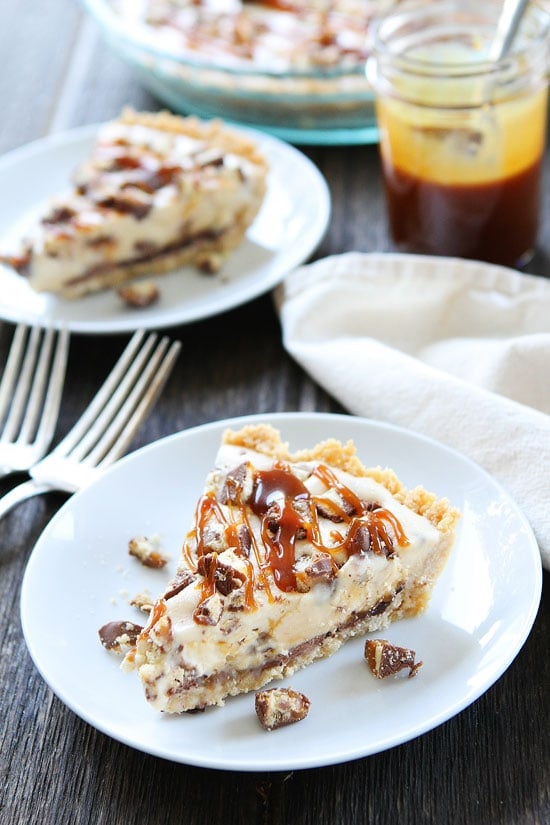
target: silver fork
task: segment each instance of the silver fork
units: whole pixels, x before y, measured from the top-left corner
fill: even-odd
[[[0,421],[3,425],[0,437],[0,477],[16,472],[27,470],[45,454],[51,443],[58,417],[65,375],[69,344],[69,334],[67,330],[60,330],[55,344],[56,332],[53,328],[30,327],[20,323],[15,331],[0,385]]]
[[[18,503],[34,495],[54,490],[73,493],[89,484],[104,470],[123,454],[135,433],[154,405],[173,367],[181,346],[179,342],[171,342],[166,336],[157,342],[157,335],[153,333],[144,339],[145,333],[139,330],[134,335],[100,389],[84,413],[57,447],[29,470],[31,479],[15,487],[0,499],[0,518]]]

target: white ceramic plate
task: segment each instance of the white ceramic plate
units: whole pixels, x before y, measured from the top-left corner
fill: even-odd
[[[531,629],[541,595],[541,561],[533,533],[514,503],[493,479],[469,460],[439,444],[406,431],[352,416],[284,413],[218,422],[165,438],[127,457],[91,486],[68,501],[46,529],[32,553],[23,582],[21,601],[23,631],[30,653],[41,674],[62,701],[87,722],[117,740],[149,753],[187,764],[230,770],[289,770],[336,763],[372,754],[416,737],[455,715],[491,686],[515,657]],[[297,725],[267,733],[261,729],[255,715],[253,694],[228,699],[225,707],[177,717],[159,715],[146,704],[137,675],[120,671],[117,659],[100,646],[96,630],[107,621],[140,616],[126,600],[145,587],[159,591],[172,572],[207,471],[211,468],[223,429],[256,420],[270,420],[295,449],[330,436],[354,440],[364,462],[392,466],[408,487],[419,483],[452,501],[464,513],[455,547],[425,615],[396,623],[379,635],[414,649],[424,665],[415,679],[375,680],[363,660],[364,639],[352,640],[330,659],[318,662],[284,682],[306,693],[312,702],[308,717]],[[172,559],[169,571],[148,571],[127,554],[127,540],[136,535],[157,533]]]
[[[24,279],[0,263],[0,318],[14,322],[24,322],[67,326],[73,333],[123,333],[139,328],[161,328],[203,319],[241,304],[271,289],[292,269],[306,260],[315,249],[325,233],[330,214],[330,195],[325,179],[309,159],[293,147],[264,133],[241,129],[254,139],[270,163],[266,197],[259,213],[242,244],[228,259],[221,272],[209,277],[188,266],[159,278],[161,301],[145,309],[133,309],[126,306],[113,290],[69,302],[56,296],[35,293]],[[97,132],[97,125],[59,134],[33,143],[0,157],[0,251],[9,252],[16,250],[17,242],[51,195],[66,189],[73,169],[87,156]]]

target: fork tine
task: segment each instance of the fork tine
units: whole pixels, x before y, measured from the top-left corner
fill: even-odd
[[[59,446],[28,469],[32,480],[15,488],[0,500],[0,518],[13,506],[31,496],[51,490],[62,490],[72,493],[92,482],[101,470],[108,466],[125,451],[134,434],[149,412],[164,386],[181,348],[180,341],[173,342],[167,351],[171,340],[163,338],[149,358],[149,354],[157,338],[157,334],[151,334],[134,358],[145,333],[139,332],[134,335],[93,401]],[[80,433],[95,445],[84,461],[74,457],[80,450],[70,448],[78,440]],[[101,431],[90,436],[90,421],[97,413],[105,418]],[[113,410],[109,410],[111,394],[116,396],[119,389],[118,381],[126,385]],[[149,360],[143,366],[144,357]]]
[[[16,328],[10,349],[9,355],[4,370],[0,387],[0,421],[3,420],[13,396],[13,390],[18,374],[28,327],[23,324],[19,324]]]
[[[96,443],[103,435],[108,428],[139,377],[144,365],[157,338],[157,334],[151,334],[145,341],[142,347],[128,366],[126,373],[122,377],[117,387],[93,423],[79,441],[70,452],[71,460],[82,460],[94,447]]]
[[[27,347],[21,369],[23,335],[18,335],[15,358],[10,366],[13,371],[9,379],[12,384],[12,402],[2,435],[4,441],[12,440],[19,444],[27,444],[36,436],[36,445],[45,445],[49,443],[55,427],[63,387],[68,350],[69,335],[65,329],[60,332],[55,353],[52,360],[52,354],[55,332],[53,328],[43,329],[35,326],[27,340]]]
[[[163,339],[158,345],[151,359],[147,364],[142,360],[139,371],[136,370],[124,388],[124,392],[113,406],[114,413],[108,417],[102,422],[98,421],[98,426],[95,433],[95,444],[86,457],[80,456],[85,464],[96,465],[111,445],[124,425],[127,410],[132,410],[151,377],[154,366],[158,361],[160,356],[167,345],[167,339]],[[148,356],[151,349],[156,340],[156,335],[151,335],[147,341],[148,347]],[[134,384],[132,379],[136,379]]]
[[[50,376],[41,418],[36,435],[36,444],[48,446],[53,436],[57,421],[65,378],[69,349],[69,331],[63,327],[59,334],[50,372]]]
[[[159,343],[146,368],[123,406],[107,431],[86,460],[102,468],[107,467],[123,454],[141,423],[155,402],[170,374],[181,347],[181,342],[173,342],[167,353],[166,348],[170,342],[168,338],[163,338]]]
[[[25,441],[29,440],[35,430],[41,403],[44,397],[54,334],[54,330],[50,328],[45,331],[38,356],[38,361],[35,371],[33,363],[33,370],[32,382],[30,393],[26,392],[23,400],[27,402],[25,412],[21,407],[21,416],[24,414],[17,440]]]
[[[85,434],[96,419],[116,388],[120,383],[129,364],[131,364],[135,353],[146,333],[142,330],[134,334],[112,370],[86,410],[72,428],[58,445],[53,452],[56,456],[65,456],[79,441]]]
[[[32,327],[28,341],[21,369],[18,375],[14,375],[14,382],[16,382],[15,391],[13,395],[7,419],[5,423],[2,435],[3,440],[14,440],[15,437],[19,430],[35,367],[38,351],[39,340],[42,330],[38,327]]]

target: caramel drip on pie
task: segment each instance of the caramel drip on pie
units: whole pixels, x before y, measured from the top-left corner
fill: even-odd
[[[341,566],[343,558],[370,552],[392,558],[395,544],[403,548],[410,543],[399,521],[393,513],[376,503],[364,501],[340,480],[332,470],[321,464],[315,466],[311,473],[322,482],[327,491],[337,492],[338,500],[322,495],[313,495],[287,465],[281,462],[268,470],[253,470],[253,487],[251,496],[245,501],[242,495],[242,481],[233,475],[231,499],[223,504],[211,493],[204,494],[197,505],[195,527],[184,547],[184,557],[189,567],[202,574],[200,601],[194,615],[196,621],[204,623],[201,611],[204,602],[215,593],[217,556],[208,532],[213,526],[224,539],[224,545],[232,548],[248,568],[244,583],[244,609],[255,608],[254,587],[261,587],[271,602],[274,598],[269,583],[269,572],[277,588],[284,592],[298,592],[295,566],[297,541],[305,539],[317,550],[328,555]],[[324,544],[320,524],[320,515],[338,522],[338,528],[330,531],[331,545]],[[257,571],[242,546],[239,535],[239,525],[244,525],[250,536],[250,552],[254,553]],[[259,520],[261,543],[254,533],[250,518],[251,512]],[[194,555],[191,548],[194,538],[195,548]]]
[[[331,555],[343,550],[347,557],[370,550],[381,555],[392,556],[394,539],[401,548],[409,543],[398,519],[389,510],[362,500],[339,479],[326,465],[317,465],[312,473],[323,482],[327,489],[336,490],[342,501],[342,505],[326,498],[313,496],[304,484],[285,465],[278,465],[274,469],[256,472],[253,495],[249,503],[250,508],[261,520],[261,535],[266,547],[266,564],[272,571],[275,582],[280,590],[287,592],[296,591],[295,555],[296,540],[306,537],[315,548]],[[321,505],[332,512],[338,519],[348,525],[344,533],[332,531],[332,539],[338,538],[338,543],[327,547],[322,540],[316,505]],[[369,539],[362,533],[365,529]]]
[[[226,519],[219,503],[213,495],[206,495],[201,498],[197,509],[196,532],[197,545],[196,550],[197,557],[205,555],[210,552],[205,537],[205,530],[211,518],[214,517],[218,523],[225,524]]]
[[[246,609],[250,609],[256,606],[254,595],[254,569],[252,563],[247,559],[243,559],[244,562],[247,569],[247,577],[244,583],[244,601]],[[271,598],[271,594],[269,591],[269,595]]]
[[[166,604],[164,599],[160,599],[154,606],[149,619],[147,625],[144,629],[140,635],[140,638],[144,637],[145,639],[148,629],[154,626],[166,612]]]
[[[293,505],[300,500],[307,503],[310,498],[309,491],[299,479],[287,470],[276,468],[271,470],[257,472],[252,499],[249,503],[251,509],[261,520],[261,532],[263,541],[267,548],[266,560],[268,567],[272,570],[275,582],[279,589],[285,592],[296,590],[296,578],[294,570],[295,554],[295,543],[303,521]]]
[[[266,574],[265,566],[263,562],[263,556],[249,521],[245,506],[241,504],[240,509],[243,521],[249,531],[251,538],[251,542],[260,575],[261,583],[263,588],[266,593],[269,602],[273,602],[274,598],[269,584],[269,580]]]
[[[358,529],[363,525],[368,529],[373,551],[378,554],[389,555],[384,550],[384,546],[389,549],[393,543],[391,538],[386,529],[386,523],[390,524],[398,546],[403,547],[407,546],[409,542],[398,519],[388,509],[377,506],[373,509],[373,505],[362,500],[354,492],[341,482],[329,468],[323,465],[318,465],[313,469],[313,474],[326,484],[327,488],[334,488],[349,507],[354,516],[347,535],[338,547],[347,549],[350,556],[353,552],[349,548]]]
[[[189,569],[202,572],[201,593],[198,605],[194,613],[194,619],[199,623],[207,623],[201,613],[201,608],[205,601],[215,593],[216,587],[215,581],[217,562],[217,554],[212,552],[208,544],[207,531],[208,526],[213,519],[223,532],[227,545],[232,547],[241,558],[247,569],[248,574],[244,583],[244,605],[247,610],[255,607],[253,566],[242,551],[237,526],[232,515],[231,507],[228,507],[227,514],[213,494],[209,493],[202,496],[197,505],[195,519],[195,531],[190,533],[183,549],[183,557]],[[189,542],[194,536],[196,543],[195,553],[196,561],[194,560]],[[205,569],[200,571],[201,559]],[[255,548],[258,555],[257,561],[259,565],[259,550]],[[256,544],[252,535],[252,544]],[[247,521],[243,520],[247,527]],[[205,563],[207,556],[209,561]]]

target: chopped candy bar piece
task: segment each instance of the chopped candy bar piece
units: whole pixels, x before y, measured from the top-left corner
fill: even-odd
[[[105,649],[113,652],[122,654],[128,651],[135,645],[137,637],[142,630],[142,626],[137,625],[130,621],[123,620],[109,622],[101,627],[98,632],[101,643]]]
[[[367,640],[365,647],[365,657],[372,672],[376,677],[382,679],[396,674],[405,669],[409,670],[409,677],[413,677],[422,666],[422,662],[415,663],[415,651],[405,648],[393,645],[389,641],[382,639]]]
[[[301,721],[307,716],[310,706],[310,700],[304,694],[290,688],[273,688],[258,692],[255,697],[255,710],[261,725],[269,731]]]

